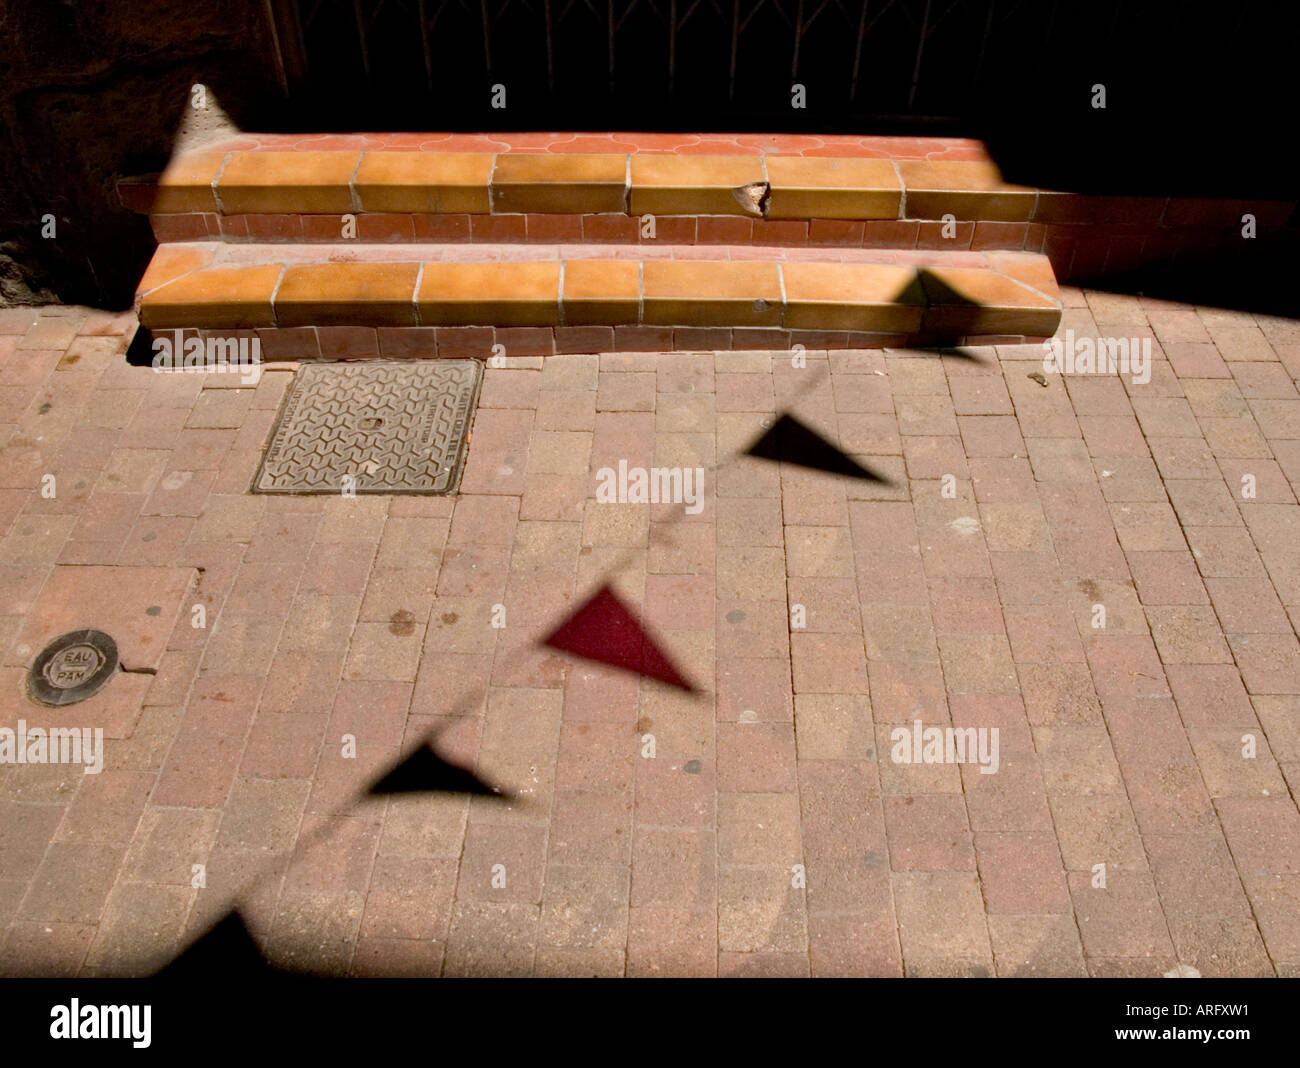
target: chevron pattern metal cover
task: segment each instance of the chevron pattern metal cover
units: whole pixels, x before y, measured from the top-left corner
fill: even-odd
[[[478,360],[458,360],[306,364],[301,367],[281,409],[253,488],[254,492],[305,494],[349,493],[364,494],[451,494],[457,490],[465,456],[466,441],[483,371]]]

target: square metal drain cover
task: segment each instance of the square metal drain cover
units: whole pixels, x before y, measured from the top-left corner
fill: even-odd
[[[465,456],[465,440],[480,387],[482,368],[478,361],[471,359],[397,362],[303,364],[282,407],[252,490],[263,493],[335,493],[446,494],[456,492]]]

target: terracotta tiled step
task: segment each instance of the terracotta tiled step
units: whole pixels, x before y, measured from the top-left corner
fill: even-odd
[[[124,197],[133,207],[156,214],[212,214],[226,219],[260,215],[306,216],[356,214],[512,215],[543,214],[717,215],[780,219],[836,218],[897,219],[903,195],[893,160],[756,155],[678,155],[663,153],[463,153],[330,150],[302,150],[206,150],[179,158],[157,178],[123,186]],[[244,236],[246,231],[222,225],[221,236]]]
[[[797,152],[799,138],[773,138],[772,150],[712,154],[637,147],[611,140],[621,151],[477,151],[376,148],[370,134],[255,146],[254,142],[207,148],[179,157],[160,175],[122,183],[122,197],[133,209],[157,215],[214,215],[237,219],[251,215],[326,216],[388,214],[451,216],[555,214],[578,215],[736,216],[773,219],[942,220],[1054,224],[1104,221],[1119,224],[1213,225],[1238,218],[1242,204],[1163,196],[1094,196],[1007,183],[977,141],[960,150],[939,147],[918,159],[916,146],[927,139],[907,139],[907,148],[866,158],[824,147],[811,154]],[[1288,202],[1259,201],[1246,205],[1264,213],[1261,223],[1285,221]],[[337,239],[337,227],[322,222],[295,236]],[[249,236],[239,225],[199,236]],[[947,146],[953,139],[934,138],[935,146]],[[886,147],[900,139],[878,139]],[[497,142],[479,139],[486,149]]]
[[[828,252],[789,248],[664,247],[647,257],[638,246],[338,246],[228,245],[216,242],[161,246],[141,286],[138,301],[142,324],[150,328],[259,329],[339,326],[372,328],[459,327],[528,328],[625,327],[844,332],[912,337],[1048,336],[1060,320],[1061,304],[1049,263],[1041,256],[1013,253]]]
[[[1282,232],[1296,205],[1293,201],[1221,201],[1174,197],[1093,196],[1007,184],[978,142],[938,138],[828,138],[782,135],[414,135],[251,136],[177,158],[161,177],[122,183],[123,201],[150,216],[160,242],[219,240],[237,242],[533,243],[588,242],[649,247],[684,244],[856,248],[1019,250],[1047,254],[1062,277],[1121,271],[1237,239],[1241,216],[1253,214],[1262,234]]]
[[[651,133],[636,131],[583,132],[563,131],[529,131],[481,133],[416,132],[333,134],[309,133],[242,133],[216,146],[224,150],[336,150],[426,152],[612,153],[621,154],[632,152],[762,156],[775,153],[813,157],[832,156],[841,158],[987,160],[989,155],[980,141],[965,138],[829,134],[752,133]]]

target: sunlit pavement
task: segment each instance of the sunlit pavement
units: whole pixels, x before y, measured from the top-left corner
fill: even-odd
[[[257,496],[247,492],[291,374],[161,373],[124,362],[133,319],[79,308],[0,309],[0,724],[103,727],[104,766],[0,763],[0,970],[9,975],[138,974],[153,971],[235,906],[274,964],[331,975],[1161,975],[1183,964],[1207,975],[1300,975],[1300,615],[1300,323],[1068,289],[1060,337],[1150,339],[1150,373],[1044,375],[1042,346],[932,351],[690,353],[518,358],[488,369],[458,498]],[[691,692],[539,644],[605,584],[638,616]],[[113,635],[125,667],[92,699],[52,711],[27,701],[24,674],[49,637],[88,626]],[[422,793],[365,798],[371,783],[430,738],[437,752],[513,798]],[[853,480],[743,454],[785,412],[881,477]],[[597,488],[619,466],[704,471],[694,503],[605,503]],[[928,762],[911,744],[949,726],[977,728],[983,762]]]

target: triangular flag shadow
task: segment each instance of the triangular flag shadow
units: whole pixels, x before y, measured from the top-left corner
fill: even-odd
[[[889,480],[865,467],[789,414],[782,414],[771,428],[762,435],[746,450],[746,454],[759,458],[786,463],[824,472],[888,484]]]
[[[917,279],[924,294],[923,302],[928,305],[971,307],[981,307],[980,302],[961,292],[932,271],[923,267],[918,269]]]
[[[151,366],[155,354],[153,347],[153,335],[150,329],[140,325],[136,331],[127,349],[126,356],[126,362],[132,366]]]
[[[608,586],[604,586],[552,633],[542,644],[581,657],[657,680],[693,693],[695,689],[676,669],[647,633],[632,611],[623,604]]]
[[[962,292],[941,276],[922,266],[917,273],[917,281],[924,294],[924,331],[932,344],[953,343],[970,334],[988,333],[989,313],[981,302]]]
[[[369,793],[375,795],[427,792],[446,792],[488,796],[505,800],[510,797],[484,783],[468,770],[446,762],[427,743],[403,759],[371,786]]]
[[[242,982],[252,979],[265,979],[277,974],[262,955],[238,911],[231,911],[155,974],[155,978],[209,982],[215,979]]]

